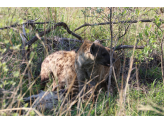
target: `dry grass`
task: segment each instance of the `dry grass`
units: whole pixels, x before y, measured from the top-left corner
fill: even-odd
[[[61,47],[55,47],[56,42],[53,42],[54,36],[69,38],[73,39],[74,37],[61,28],[56,29],[49,34],[44,36],[43,40],[39,40],[32,45],[30,59],[28,60],[23,59],[22,54],[22,39],[19,34],[23,32],[21,26],[11,28],[11,29],[0,30],[1,34],[0,39],[2,41],[0,44],[0,89],[1,94],[0,95],[0,115],[36,115],[40,116],[45,115],[65,116],[72,115],[84,116],[89,115],[99,116],[104,115],[136,115],[134,116],[142,115],[146,116],[153,115],[163,115],[164,100],[163,93],[164,88],[162,82],[161,61],[160,56],[161,54],[160,43],[163,38],[163,34],[154,23],[138,23],[136,24],[131,24],[129,30],[125,36],[118,40],[118,37],[123,34],[128,24],[117,24],[113,25],[114,39],[113,46],[120,44],[125,44],[136,45],[137,39],[140,39],[138,45],[142,45],[146,46],[144,50],[138,50],[134,48],[133,50],[126,50],[118,52],[119,56],[122,61],[122,68],[120,73],[121,77],[120,80],[117,80],[116,94],[107,98],[105,94],[107,93],[100,89],[96,99],[93,103],[93,91],[96,87],[86,92],[88,99],[84,101],[78,101],[84,99],[84,94],[81,98],[79,94],[73,101],[69,99],[69,93],[72,88],[69,88],[63,99],[58,101],[58,104],[51,110],[38,110],[33,107],[34,102],[30,101],[28,105],[23,102],[23,98],[39,93],[39,88],[38,84],[40,81],[40,66],[44,58],[49,54],[55,51],[64,49],[67,50],[62,44]],[[27,40],[31,39],[35,35],[37,31],[42,31],[58,22],[63,22],[67,23],[72,31],[78,27],[85,23],[93,23],[108,22],[109,18],[108,16],[109,12],[107,8],[72,8],[66,7],[68,8],[0,8],[1,16],[0,28],[17,23],[21,23],[26,20],[33,20],[39,17],[38,22],[42,22],[49,21],[49,24],[41,25],[36,25],[36,29],[29,27],[26,28]],[[147,19],[158,17],[163,20],[163,13],[161,13],[159,8],[135,8],[114,8],[113,21],[120,21],[129,19],[133,20]],[[74,32],[85,38],[92,41],[98,39],[108,39],[102,44],[109,47],[110,41],[110,31],[109,25],[102,25],[100,26],[94,26],[82,28]],[[75,49],[79,47],[80,43],[76,45],[70,41],[68,45],[71,49],[74,44]],[[47,87],[47,93],[51,89],[52,85],[50,83]],[[86,90],[86,86],[82,89]],[[90,80],[86,83],[89,84]],[[51,39],[47,41],[46,39]]]

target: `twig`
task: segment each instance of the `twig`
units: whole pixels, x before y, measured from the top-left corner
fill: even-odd
[[[146,20],[135,20],[123,21],[113,22],[113,24],[126,23],[132,23],[145,22],[152,22],[155,20],[153,19],[148,19]],[[92,24],[86,23],[75,29],[74,32],[86,26],[92,26],[105,25],[110,24],[110,22],[106,22],[104,23],[98,23]],[[164,21],[162,19],[159,20]]]
[[[20,26],[24,24],[27,25],[31,25],[33,28],[35,25],[36,24],[43,24],[52,23],[50,21],[44,22],[34,22],[39,19],[34,19],[36,20],[29,20],[26,22],[22,24],[18,24],[18,22],[17,22],[14,24],[10,26],[5,26],[7,27],[0,28],[0,30],[9,29],[15,27]]]
[[[125,30],[124,34],[118,37],[118,40],[124,36],[125,36],[131,24],[129,24]]]
[[[58,22],[60,23],[54,24],[56,25],[50,28],[45,31],[43,31],[38,34],[40,38],[41,37],[45,34],[51,33],[50,32],[50,31],[55,29],[55,28],[59,26],[63,26],[67,31],[70,35],[71,34],[80,40],[82,40],[82,37],[74,33],[68,28],[67,24],[63,22]],[[26,45],[31,46],[34,42],[38,40],[38,36],[34,36],[30,41],[26,43]]]
[[[111,48],[114,50],[128,49],[133,49],[134,47],[134,45],[121,45],[123,44],[119,45],[115,47]],[[135,46],[135,49],[144,49],[145,46]]]

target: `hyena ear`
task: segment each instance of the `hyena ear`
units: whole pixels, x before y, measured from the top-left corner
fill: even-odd
[[[98,50],[98,48],[96,44],[94,43],[93,43],[90,48],[90,53],[94,55],[95,56]]]

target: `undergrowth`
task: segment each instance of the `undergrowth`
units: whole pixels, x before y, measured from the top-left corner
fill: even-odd
[[[31,8],[14,8],[11,7],[7,8],[0,8],[0,14],[2,15],[0,23],[0,28],[1,28],[15,24],[21,24],[18,26],[0,30],[1,35],[0,36],[0,115],[12,115],[14,116],[21,115],[19,110],[13,108],[24,108],[27,112],[29,111],[28,115],[54,115],[52,116],[60,115],[60,104],[51,111],[46,111],[38,113],[35,109],[28,109],[29,105],[23,102],[23,97],[27,97],[39,93],[40,72],[41,64],[45,57],[51,53],[60,50],[64,50],[64,46],[58,49],[54,46],[53,37],[55,36],[75,39],[75,37],[70,34],[63,28],[59,27],[52,31],[48,34],[44,35],[44,39],[40,39],[31,46],[31,52],[28,60],[23,59],[23,44],[21,36],[23,33],[22,28],[22,24],[28,20],[32,20],[39,19],[35,22],[50,22],[46,24],[35,24],[35,27],[27,26],[25,27],[27,42],[38,33],[51,27],[60,22],[64,22],[68,25],[70,30],[73,31],[78,27],[85,23],[96,24],[92,26],[86,26],[74,32],[85,39],[93,41],[98,39],[100,40],[104,40],[103,45],[109,47],[111,42],[110,35],[110,25],[95,25],[99,23],[109,22],[110,13],[108,8],[93,7],[79,8],[73,8],[69,7],[63,8],[56,7],[40,8],[35,7]],[[86,116],[88,115],[93,116],[113,116],[117,115],[140,116],[149,116],[164,115],[164,87],[162,82],[161,59],[161,52],[163,49],[159,47],[163,39],[162,25],[164,22],[159,20],[163,18],[163,13],[160,13],[161,8],[138,8],[126,7],[124,8],[114,8],[113,17],[114,15],[113,22],[128,20],[156,19],[153,22],[145,23],[140,22],[131,24],[127,23],[123,23],[113,24],[113,31],[115,35],[113,46],[116,46],[120,44],[127,45],[134,45],[135,40],[139,39],[137,45],[146,47],[143,49],[136,49],[134,53],[134,59],[133,70],[131,74],[131,79],[129,80],[125,103],[118,102],[121,98],[119,93],[108,98],[107,99],[106,93],[102,91],[99,95],[97,100],[94,104],[91,100],[86,107],[86,102],[82,103],[79,110],[76,104],[72,106],[70,112],[63,113],[62,115],[69,115],[73,116],[77,115]],[[133,54],[133,50],[121,50],[119,55],[122,62],[122,70],[123,68],[124,57],[126,57],[126,61],[123,82],[126,82],[130,62],[130,58]],[[124,34],[126,29],[130,24],[130,27],[124,37],[118,39],[118,37]],[[140,83],[138,87],[132,86],[139,82]],[[51,85],[52,82],[47,85],[47,90]],[[47,38],[52,40],[48,42],[45,39]],[[138,68],[138,80],[136,74]],[[121,78],[123,74],[123,69],[121,72]]]

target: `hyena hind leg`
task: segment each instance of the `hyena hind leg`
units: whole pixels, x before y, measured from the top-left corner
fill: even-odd
[[[41,81],[40,86],[40,90],[44,90],[46,86],[46,84],[49,80],[49,76],[41,75]]]
[[[52,74],[50,71],[46,72],[44,72],[46,71],[41,69],[41,75],[40,73],[41,77],[40,90],[44,90],[46,86],[46,82],[47,84],[50,80],[49,77],[53,75]]]

